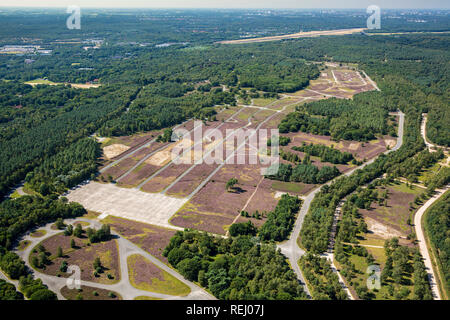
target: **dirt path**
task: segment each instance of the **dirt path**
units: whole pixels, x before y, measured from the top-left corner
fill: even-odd
[[[364,75],[365,77],[370,83],[377,91],[381,91],[375,82],[367,75],[365,71],[361,70],[361,71]]]
[[[241,210],[241,212],[245,210],[251,201],[258,190],[260,185],[263,181],[264,180],[264,176],[262,176],[262,177],[258,183],[254,191],[251,196],[250,196],[245,204]],[[237,222],[237,221],[241,215],[240,212],[235,218],[231,224],[231,225]],[[227,238],[229,235],[229,230],[227,230],[226,235]]]
[[[424,214],[430,206],[442,196],[445,192],[449,190],[449,185],[443,190],[436,191],[436,194],[425,203],[416,213],[414,218],[414,222],[417,239],[422,257],[424,258],[425,267],[426,267],[431,288],[434,300],[441,300],[441,297],[436,279],[437,279],[433,268],[423,229],[422,222],[422,218]]]

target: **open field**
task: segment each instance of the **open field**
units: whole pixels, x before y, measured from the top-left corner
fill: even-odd
[[[286,151],[295,152],[289,149],[295,146],[301,146],[304,142],[308,144],[321,144],[329,147],[333,147],[339,151],[352,153],[358,160],[370,159],[379,155],[387,150],[387,146],[392,144],[394,138],[386,136],[382,139],[379,139],[368,142],[350,141],[343,140],[338,142],[332,140],[330,136],[317,135],[301,132],[291,132],[293,133],[283,134],[283,136],[291,137],[291,141],[288,145]]]
[[[285,183],[261,178],[261,165],[243,165],[192,163],[202,158],[196,152],[190,152],[179,159],[190,160],[190,164],[176,164],[172,162],[172,152],[177,146],[193,147],[191,140],[184,140],[179,142],[146,146],[103,172],[103,181],[110,179],[117,180],[117,185],[92,183],[70,192],[68,200],[79,202],[90,210],[101,213],[103,217],[110,215],[162,227],[173,228],[192,228],[220,234],[225,234],[229,226],[235,221],[245,221],[249,219],[239,216],[241,210],[248,211],[250,215],[257,211],[261,213],[273,210],[281,193],[286,192],[302,196],[307,194],[317,186],[300,183]],[[203,134],[208,129],[218,129],[225,138],[228,129],[249,128],[275,129],[283,118],[299,104],[329,97],[351,98],[355,93],[375,89],[367,84],[360,73],[347,66],[332,64],[325,69],[317,80],[312,80],[307,89],[289,94],[281,94],[281,99],[252,99],[252,105],[223,108],[217,107],[217,121],[207,121],[202,124]],[[360,160],[372,158],[386,150],[386,144],[393,142],[382,139],[366,143],[351,141],[333,142],[330,137],[299,133],[290,133],[292,141],[286,148],[306,142],[333,145],[339,150],[354,153]],[[127,137],[121,137],[105,142],[105,147],[120,145],[130,147],[115,158],[123,157],[154,137],[155,132]],[[217,147],[235,151],[233,157],[236,164],[237,154],[245,154],[248,159],[249,145],[245,144],[236,152],[237,145],[219,143],[213,139],[204,138],[201,147],[203,157]],[[236,190],[230,192],[226,190],[225,185],[232,177],[239,180]],[[342,173],[351,169],[353,165],[336,165]],[[313,163],[319,167],[332,164],[320,162],[318,158],[312,157]],[[193,130],[193,121],[189,121],[181,126],[187,130]],[[263,214],[261,219],[250,218],[257,225],[261,225],[265,219]]]
[[[130,255],[127,260],[130,282],[135,288],[151,292],[177,296],[185,296],[189,294],[190,290],[188,286],[168,273],[158,267],[144,257],[138,254]]]
[[[405,290],[409,290],[409,294],[401,299],[412,299],[414,290],[413,281],[413,275],[409,272],[404,272],[402,275],[402,284],[395,284],[392,280],[388,280],[388,284],[383,285],[380,290],[373,290],[369,291],[373,294],[373,299],[380,300],[385,300],[400,299],[395,297],[395,294],[400,292],[401,289]],[[365,257],[352,253],[351,245],[344,245],[347,257],[354,267],[354,272],[352,272],[352,278],[346,277],[347,283],[351,285],[349,288],[354,296],[357,296],[355,289],[356,286],[365,285],[369,276],[370,275],[366,272],[369,265]],[[366,247],[367,251],[372,254],[375,260],[375,263],[380,265],[380,268],[384,268],[386,259],[387,259],[383,248],[372,248]],[[335,261],[337,268],[343,270],[339,262]],[[394,297],[389,291],[389,286],[393,287]],[[412,263],[411,259],[408,263]],[[412,268],[411,264],[410,268]]]
[[[365,80],[359,71],[353,70],[345,66],[340,67],[333,65],[322,71],[318,79],[311,80],[309,85],[306,89],[286,95],[292,97],[302,97],[312,101],[332,97],[347,99],[351,99],[355,94],[376,89],[371,83]]]
[[[108,216],[101,222],[108,224],[118,233],[161,261],[167,264],[167,258],[162,255],[163,250],[169,243],[171,237],[175,234],[175,230],[125,219],[112,216]]]
[[[171,223],[178,226],[193,228],[215,233],[224,234],[229,226],[243,209],[251,214],[257,210],[260,212],[271,211],[275,207],[277,202],[274,197],[274,193],[270,188],[270,183],[258,185],[261,179],[260,168],[258,165],[224,165],[198,193],[193,197],[189,203],[185,206],[171,219]],[[226,182],[232,178],[236,178],[239,182],[235,190],[226,191]],[[254,191],[258,188],[257,192]]]
[[[344,35],[363,32],[366,28],[355,28],[353,29],[342,29],[336,30],[316,31],[302,32],[291,34],[276,36],[265,37],[257,38],[252,38],[236,40],[221,41],[217,43],[224,44],[235,44],[252,43],[272,41],[277,41],[285,39],[293,39],[307,37],[329,36]]]
[[[167,190],[167,195],[179,197],[186,197],[194,191],[202,182],[206,178],[219,166],[217,164],[213,164],[209,165],[204,163],[203,164],[199,164],[194,167],[190,172],[183,177],[172,187]]]
[[[61,272],[60,267],[64,260],[70,265],[75,265],[80,267],[81,271],[81,280],[107,284],[117,283],[120,279],[119,254],[116,240],[111,240],[104,242],[90,244],[86,237],[80,238],[69,236],[65,236],[61,233],[46,239],[40,243],[44,247],[50,263],[43,268],[38,268],[39,271],[52,276],[68,277],[69,273]],[[99,256],[102,266],[103,272],[95,276],[94,273],[93,261]],[[60,246],[64,252],[62,257],[57,257],[57,250]],[[30,254],[30,261],[33,256],[39,256],[39,251],[35,248],[35,252]],[[75,248],[70,247],[72,238],[75,242]]]
[[[388,185],[385,190],[388,192],[388,197],[386,205],[381,205],[377,202],[373,202],[370,209],[361,209],[360,211],[364,218],[368,226],[368,228],[376,237],[383,239],[388,239],[392,237],[399,237],[405,239],[412,231],[412,227],[407,222],[409,218],[412,224],[413,218],[413,214],[417,208],[417,204],[413,206],[413,212],[410,211],[410,204],[414,202],[415,197],[423,193],[426,190],[416,186],[408,187],[403,183]],[[380,187],[376,188],[380,194],[385,191]]]

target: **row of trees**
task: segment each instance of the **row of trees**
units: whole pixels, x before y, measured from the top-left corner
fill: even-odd
[[[301,205],[301,200],[296,196],[291,196],[287,194],[283,194],[277,205],[274,210],[267,214],[267,219],[261,227],[258,232],[258,234],[262,240],[269,241],[267,240],[279,241],[287,240],[296,220],[296,217]]]
[[[34,279],[30,273],[23,260],[18,255],[13,252],[7,251],[4,247],[0,247],[0,268],[12,279],[19,280],[19,289],[29,300],[57,300],[56,294],[50,290],[49,290],[47,286],[43,284],[41,279]],[[6,293],[10,299],[12,297],[12,288],[5,287],[9,291]],[[14,296],[19,299],[23,299],[22,294],[15,294]],[[0,297],[3,295],[0,291]]]
[[[316,166],[312,164],[308,160],[306,156],[303,160],[304,163],[299,163],[294,167],[290,164],[286,164],[280,163],[279,168],[276,174],[267,176],[270,179],[284,181],[301,182],[309,184],[324,183],[340,175],[340,171],[336,167],[324,166],[320,169]]]
[[[448,297],[450,293],[450,218],[448,213],[450,212],[450,192],[447,192],[428,210],[424,219],[426,232],[431,244],[434,256],[438,266],[439,275],[446,286],[444,288]]]
[[[341,152],[341,151],[325,145],[319,144],[313,144],[307,145],[304,141],[302,146],[293,146],[292,148],[293,150],[303,152],[308,154],[311,156],[315,156],[319,157],[322,162],[329,162],[335,164],[346,164],[354,159],[354,157],[351,153],[347,152]]]

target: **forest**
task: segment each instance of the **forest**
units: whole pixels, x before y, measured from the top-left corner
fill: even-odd
[[[254,241],[251,236],[243,236],[224,238],[217,237],[196,231],[187,230],[183,232],[177,232],[171,239],[169,244],[162,254],[167,257],[170,264],[175,268],[188,280],[197,281],[202,286],[206,288],[216,297],[223,300],[261,300],[274,299],[281,300],[306,299],[306,296],[294,273],[291,269],[285,258],[273,244],[261,244]]]
[[[354,159],[354,157],[351,153],[347,152],[342,152],[334,148],[319,144],[313,144],[307,145],[304,141],[302,146],[293,146],[292,148],[293,150],[303,152],[308,154],[311,156],[315,156],[319,157],[321,162],[329,162],[335,164],[346,164]]]
[[[25,181],[29,187],[44,196],[53,193],[60,194],[69,189],[77,185],[84,180],[95,178],[97,171],[97,160],[102,154],[100,146],[93,138],[84,138],[72,144],[67,148],[51,157],[46,159],[37,167],[26,175]]]
[[[288,181],[295,182],[301,182],[309,184],[317,184],[324,183],[340,175],[340,171],[334,166],[324,166],[320,169],[316,166],[310,163],[310,161],[307,154],[303,160],[302,163],[298,163],[294,168],[291,164],[280,163],[278,171],[275,175],[268,175],[267,178],[274,180],[276,180],[288,182]]]
[[[25,178],[26,174],[39,164],[46,158],[55,154],[79,139],[92,134],[105,121],[123,111],[136,93],[136,89],[131,87],[124,87],[119,89],[114,87],[109,87],[94,91],[85,91],[81,101],[71,100],[71,110],[54,117],[45,120],[16,137],[1,143],[0,147],[2,151],[0,155],[0,195],[4,196],[10,188]]]
[[[394,128],[387,124],[388,114],[389,109],[386,106],[379,93],[373,92],[357,94],[353,100],[348,100],[333,98],[314,102],[307,104],[303,107],[297,107],[297,112],[291,113],[280,123],[279,127],[280,133],[294,132],[298,131],[315,134],[331,136],[334,141],[345,140],[367,141],[375,139],[377,135],[387,135],[396,136]]]
[[[431,243],[433,254],[436,258],[438,267],[438,272],[445,286],[443,289],[446,293],[447,297],[450,292],[450,245],[449,241],[450,219],[449,215],[450,209],[450,193],[448,192],[442,196],[443,197],[431,207],[426,214],[424,219],[425,225],[424,227]]]
[[[301,205],[301,200],[295,196],[291,196],[287,194],[283,194],[277,205],[275,209],[267,214],[267,220],[261,227],[258,231],[258,234],[263,241],[271,240],[279,242],[287,239],[295,223],[296,217]]]

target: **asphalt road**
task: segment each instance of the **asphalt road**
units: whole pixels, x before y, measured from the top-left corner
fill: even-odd
[[[436,279],[437,279],[432,266],[432,262],[430,256],[427,246],[423,230],[422,223],[422,218],[424,214],[430,206],[442,196],[449,189],[448,185],[445,190],[441,190],[437,191],[435,195],[426,202],[416,213],[414,218],[414,222],[417,239],[422,257],[424,258],[424,262],[428,276],[434,300],[441,300],[441,297]]]
[[[120,272],[121,276],[119,282],[114,284],[104,284],[82,280],[81,285],[113,291],[121,295],[124,300],[132,300],[139,296],[146,296],[163,299],[204,300],[211,300],[215,298],[197,285],[187,280],[177,272],[166,265],[130,241],[113,232],[112,233],[117,236],[119,250]],[[161,269],[167,272],[188,286],[191,291],[187,296],[174,296],[141,290],[133,287],[129,280],[127,258],[134,254],[139,254],[143,256]],[[51,223],[42,228],[47,232],[45,236],[37,238],[27,235],[21,240],[28,240],[32,242],[24,251],[15,251],[25,262],[36,278],[41,278],[44,284],[46,284],[50,290],[54,291],[57,295],[59,300],[65,300],[60,291],[67,283],[67,279],[49,275],[40,272],[33,269],[29,263],[28,257],[35,246],[40,242],[54,235],[63,232],[60,230],[55,230],[51,229]],[[98,229],[103,225],[99,222],[83,218],[65,220],[65,223],[73,223],[77,221],[89,222],[90,226]]]
[[[278,245],[281,250],[288,258],[292,267],[301,283],[304,284],[304,288],[307,294],[310,295],[309,290],[305,284],[304,278],[298,265],[298,261],[305,251],[299,247],[297,243],[304,219],[309,210],[311,203],[315,196],[321,189],[325,185],[329,185],[335,180],[332,180],[309,193],[304,199],[292,232],[288,240]],[[403,145],[404,119],[404,114],[400,110],[397,114],[399,115],[398,138],[395,146],[391,149],[385,152],[385,154],[398,150]],[[344,175],[349,176],[357,170],[361,169],[375,161],[377,157],[375,157],[361,165],[344,174]],[[335,179],[339,179],[340,176]]]

